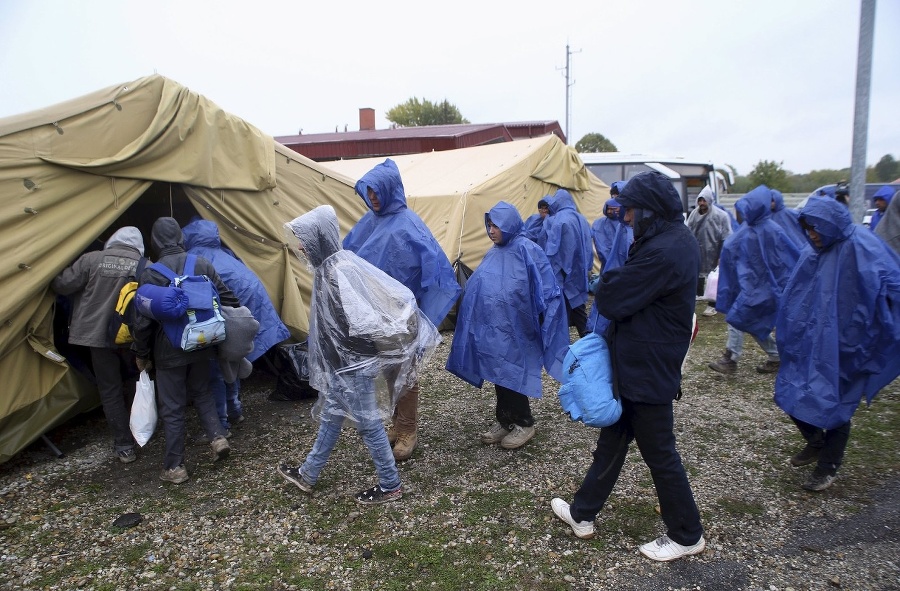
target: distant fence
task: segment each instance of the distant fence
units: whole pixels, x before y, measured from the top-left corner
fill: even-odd
[[[746,194],[741,193],[729,193],[725,194],[720,194],[718,197],[719,204],[729,209],[733,210],[733,206],[736,201]],[[808,193],[785,193],[783,194],[785,206],[789,208],[794,208],[805,198],[810,194]]]

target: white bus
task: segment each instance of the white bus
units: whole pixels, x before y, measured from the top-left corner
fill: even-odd
[[[669,177],[678,191],[686,214],[690,212],[695,206],[697,196],[704,186],[709,185],[719,194],[727,193],[733,182],[730,171],[726,174],[716,168],[712,161],[693,160],[677,157],[665,157],[656,155],[636,154],[629,154],[618,152],[603,152],[599,153],[580,153],[579,155],[588,170],[607,184],[617,181],[627,181],[639,173],[654,170],[662,173]]]

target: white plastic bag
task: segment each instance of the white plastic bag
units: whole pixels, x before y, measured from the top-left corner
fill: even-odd
[[[709,302],[716,302],[717,289],[719,276],[719,270],[717,265],[707,276],[705,286],[704,299]]]
[[[142,371],[136,386],[135,395],[131,410],[130,421],[130,429],[138,445],[142,447],[149,441],[155,429],[158,417],[155,396],[155,385],[146,371]]]

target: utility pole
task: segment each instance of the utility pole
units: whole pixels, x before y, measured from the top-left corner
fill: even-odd
[[[861,222],[867,207],[865,189],[867,141],[874,27],[876,0],[861,0],[861,10],[859,32],[855,101],[851,163],[850,196],[850,212],[856,224]]]
[[[570,97],[570,87],[574,84],[575,80],[570,80],[570,58],[571,54],[581,52],[571,52],[568,44],[566,45],[565,76],[565,134],[567,139],[567,143],[571,144],[570,133],[570,124],[571,122],[570,107],[571,102]]]

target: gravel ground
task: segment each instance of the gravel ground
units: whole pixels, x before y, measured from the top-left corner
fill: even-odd
[[[158,436],[139,452],[139,461],[123,466],[112,457],[101,412],[89,413],[49,433],[66,456],[56,459],[40,441],[0,467],[0,588],[5,589],[572,589],[720,589],[725,590],[900,589],[900,383],[885,388],[871,408],[859,408],[841,477],[831,489],[817,495],[799,489],[809,469],[792,469],[786,461],[802,444],[796,430],[772,402],[772,378],[752,369],[765,358],[750,338],[737,375],[727,378],[706,369],[706,363],[718,357],[726,336],[720,315],[701,319],[700,335],[689,357],[682,400],[675,405],[678,442],[702,514],[708,545],[704,554],[663,565],[641,558],[636,546],[663,533],[650,474],[633,448],[612,496],[597,521],[598,536],[590,541],[579,540],[550,513],[549,500],[556,495],[570,500],[589,463],[597,431],[567,420],[556,399],[557,383],[545,377],[545,397],[533,403],[538,435],[519,451],[482,446],[476,436],[493,422],[493,388],[471,389],[442,369],[453,334],[448,333],[424,376],[419,450],[400,467],[406,492],[401,502],[366,508],[354,504],[351,494],[374,483],[374,471],[356,431],[346,429],[313,495],[307,496],[274,474],[279,459],[301,460],[316,436],[309,401],[290,403],[268,401],[274,379],[258,370],[243,387],[247,421],[234,430],[232,457],[213,467],[206,444],[190,445],[186,461],[192,479],[177,487],[157,480],[164,443]],[[144,520],[135,527],[116,527],[113,520],[127,512],[139,512]]]

